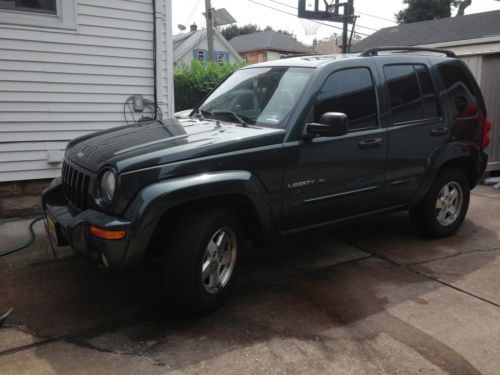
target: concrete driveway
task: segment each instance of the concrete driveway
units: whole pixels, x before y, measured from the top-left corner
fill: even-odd
[[[350,374],[407,373],[500,374],[500,191],[481,186],[474,192],[468,217],[458,235],[444,240],[425,240],[415,233],[405,212],[334,229],[325,229],[288,238],[271,247],[246,252],[240,279],[233,298],[225,307],[204,318],[190,319],[177,316],[159,299],[158,276],[151,268],[143,268],[119,275],[95,268],[66,249],[58,251],[59,260],[54,260],[45,237],[41,236],[29,250],[0,259],[0,313],[13,306],[15,310],[0,333],[0,374],[285,374]],[[25,233],[26,222],[0,225],[1,247],[18,242]],[[35,227],[41,233],[42,225]]]

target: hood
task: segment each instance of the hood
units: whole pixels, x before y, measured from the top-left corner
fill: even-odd
[[[198,157],[206,156],[248,148],[266,145],[282,141],[284,130],[280,129],[253,127],[245,128],[234,124],[210,120],[182,119],[173,118],[168,120],[134,124],[87,135],[76,139],[69,143],[66,152],[66,157],[89,171],[96,172],[104,166],[113,166],[119,173],[142,168]]]

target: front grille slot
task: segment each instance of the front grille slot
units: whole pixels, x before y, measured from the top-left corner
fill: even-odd
[[[90,180],[90,176],[78,169],[72,166],[65,161],[63,164],[61,176],[62,180],[63,191],[66,199],[73,207],[81,211],[86,209],[88,206]]]

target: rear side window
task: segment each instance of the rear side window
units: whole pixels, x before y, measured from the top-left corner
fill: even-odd
[[[454,61],[454,62],[438,64],[438,68],[444,84],[449,108],[452,110],[452,118],[475,115],[481,102],[477,91],[476,85],[473,80],[472,76],[468,75],[465,69],[460,62]]]
[[[384,67],[384,72],[390,97],[391,118],[391,122],[395,124],[434,118],[439,117],[439,112],[436,91],[433,84],[427,67],[423,65],[389,65]]]
[[[375,90],[371,74],[369,68],[354,68],[335,72],[327,78],[317,98],[314,110],[315,121],[318,122],[321,116],[327,112],[338,112],[345,113],[349,120],[349,125],[350,131],[354,131],[378,127],[377,114],[377,104]]]

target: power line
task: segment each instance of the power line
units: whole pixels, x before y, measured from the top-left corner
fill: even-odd
[[[274,0],[268,0],[268,1],[293,9],[297,11],[297,8],[294,6],[287,4]],[[373,28],[365,26],[359,25],[358,23],[357,27],[359,27],[373,31],[378,31],[378,29]],[[358,13],[360,13],[359,11]]]
[[[396,24],[397,24],[397,22],[393,20],[377,16],[372,15],[367,13],[359,12],[361,11],[356,11],[357,13],[370,17],[386,21]]]
[[[248,1],[267,8],[272,9],[279,12],[296,17],[297,17],[297,14],[290,13],[280,9],[264,4],[258,2],[253,0],[246,0]],[[309,19],[309,21],[314,22],[319,24],[337,29],[342,30],[340,27],[328,24],[327,23],[315,20]],[[362,32],[357,32],[355,33],[361,35],[365,36],[369,36],[369,34],[361,33]]]

